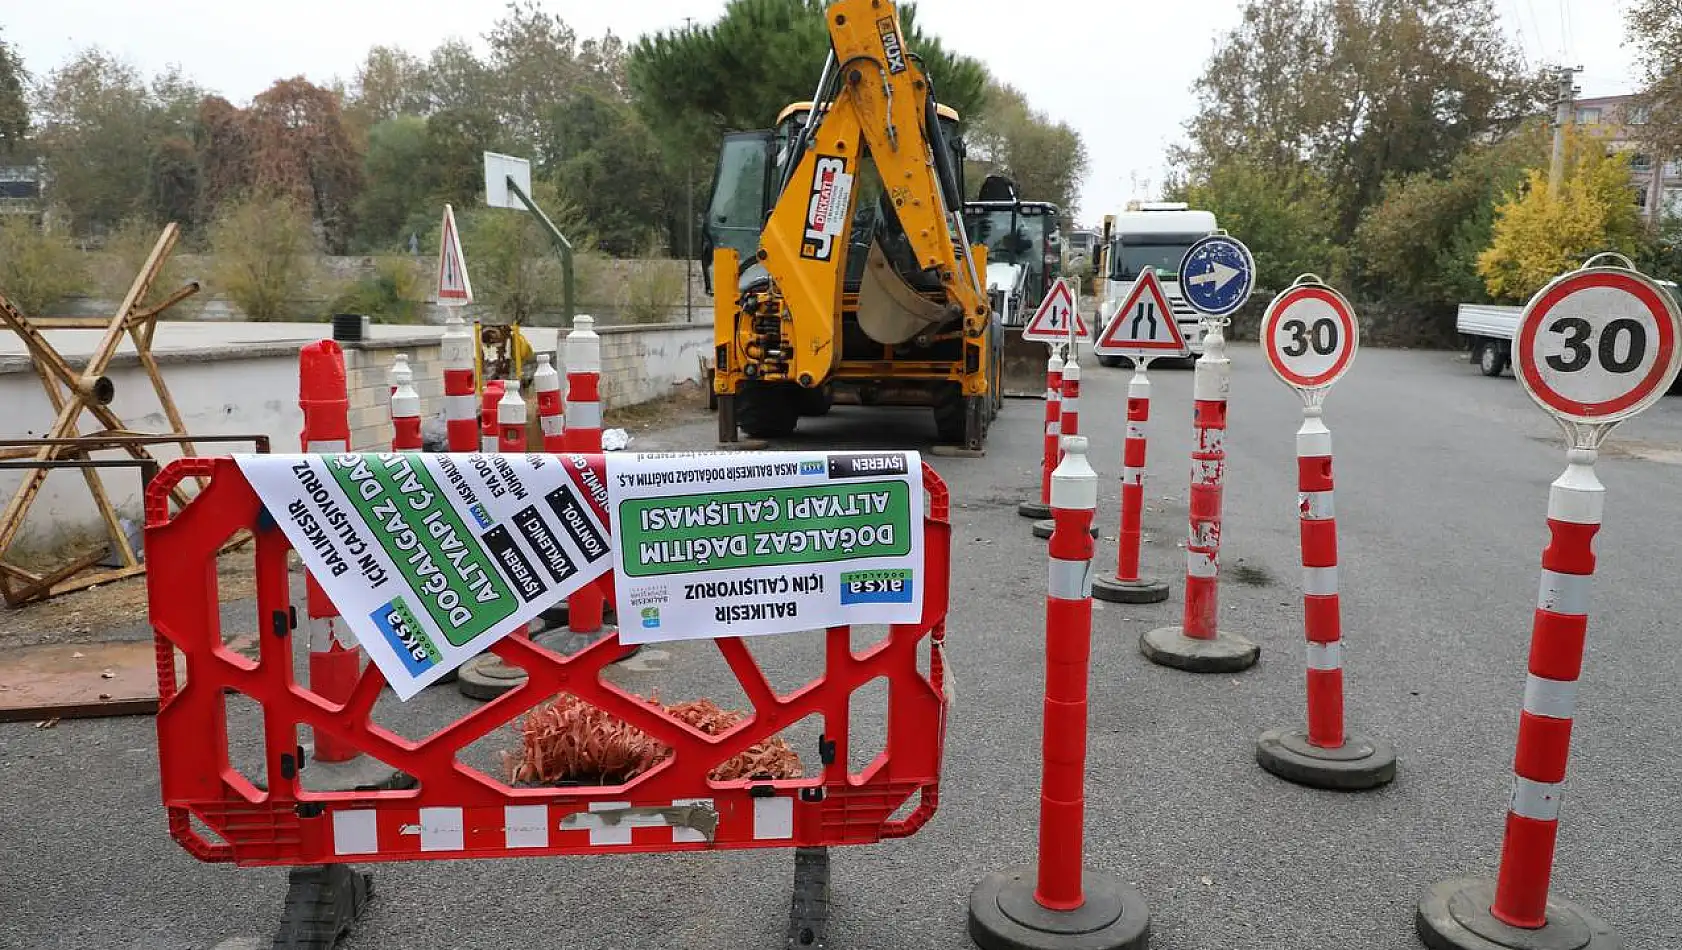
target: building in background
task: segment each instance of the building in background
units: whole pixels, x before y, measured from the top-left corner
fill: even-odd
[[[43,212],[41,180],[43,176],[40,164],[0,164],[0,216],[26,215],[39,223]]]
[[[1682,216],[1682,157],[1650,155],[1641,141],[1641,127],[1649,121],[1648,109],[1628,95],[1575,100],[1574,123],[1580,131],[1601,138],[1611,150],[1629,154],[1631,175],[1634,185],[1632,199],[1645,220],[1656,223],[1664,218]]]

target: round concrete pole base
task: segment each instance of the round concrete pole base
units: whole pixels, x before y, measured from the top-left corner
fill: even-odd
[[[1110,875],[1089,869],[1083,871],[1082,884],[1085,903],[1073,911],[1052,911],[1035,902],[1036,871],[1032,866],[991,873],[977,883],[970,895],[968,930],[972,940],[981,950],[1142,950],[1147,946],[1150,926],[1149,911],[1140,893]]]
[[[485,701],[496,699],[507,692],[524,684],[528,676],[524,670],[504,663],[500,657],[487,652],[474,657],[460,666],[456,685],[461,694],[470,698]]]
[[[1257,662],[1260,650],[1258,645],[1241,636],[1221,631],[1212,639],[1187,638],[1179,625],[1154,629],[1141,636],[1140,651],[1154,663],[1196,673],[1227,673],[1245,670]]]
[[[1545,926],[1534,930],[1512,927],[1495,919],[1489,909],[1494,900],[1495,884],[1491,879],[1459,878],[1436,884],[1423,896],[1416,913],[1417,935],[1430,950],[1621,950],[1625,946],[1607,922],[1568,900],[1550,896],[1547,902]]]
[[[1128,581],[1124,581],[1111,577],[1099,577],[1094,579],[1092,588],[1093,596],[1098,599],[1109,603],[1140,604],[1158,603],[1167,600],[1170,591],[1168,583],[1156,580],[1144,578]]]
[[[1017,506],[1017,513],[1022,517],[1036,520],[1050,518],[1052,513],[1049,505],[1038,501],[1024,501]]]
[[[1304,732],[1274,729],[1263,733],[1257,744],[1257,761],[1264,769],[1281,778],[1301,785],[1328,790],[1360,791],[1379,787],[1393,781],[1396,770],[1396,754],[1391,743],[1347,733],[1342,745],[1336,749],[1312,745]]]

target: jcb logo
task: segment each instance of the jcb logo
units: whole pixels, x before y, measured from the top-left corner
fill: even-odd
[[[850,197],[851,178],[847,173],[847,164],[844,158],[819,155],[817,159],[810,195],[806,229],[801,251],[802,257],[822,261],[830,261],[834,253],[834,239],[841,231],[841,219],[846,215]]]
[[[903,73],[907,67],[904,47],[893,17],[883,17],[878,20],[878,29],[888,61],[888,69],[891,74]]]

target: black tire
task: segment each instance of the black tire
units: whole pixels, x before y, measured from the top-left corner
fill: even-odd
[[[750,382],[744,385],[742,391],[736,398],[736,414],[739,427],[751,437],[761,439],[786,437],[795,431],[799,418],[798,387],[791,384],[767,384]]]
[[[1480,372],[1487,377],[1500,377],[1508,364],[1508,357],[1498,341],[1486,340],[1481,345],[1478,352],[1478,364]]]
[[[943,383],[936,394],[933,407],[938,443],[948,445],[965,445],[967,414],[967,401],[958,383]]]
[[[833,387],[827,385],[816,389],[798,388],[796,398],[799,417],[821,417],[828,414],[834,404],[834,394]]]

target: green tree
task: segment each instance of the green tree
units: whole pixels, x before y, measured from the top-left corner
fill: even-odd
[[[0,215],[0,291],[25,315],[40,316],[50,306],[85,289],[87,282],[84,256],[70,244],[65,235],[44,233],[27,215]]]
[[[407,236],[410,221],[418,214],[432,210],[433,171],[428,165],[428,121],[418,116],[400,115],[380,122],[370,129],[363,167],[365,186],[357,201],[357,225],[360,245],[369,249],[390,247]]]
[[[1242,239],[1253,253],[1257,269],[1257,287],[1281,291],[1303,273],[1316,273],[1326,279],[1335,279],[1341,269],[1341,256],[1331,237],[1331,222],[1325,214],[1327,187],[1311,168],[1280,169],[1240,160],[1229,161],[1191,179],[1179,197],[1198,208],[1213,211],[1221,227]]]
[[[713,154],[724,131],[768,127],[786,104],[809,98],[830,47],[822,0],[729,0],[722,17],[711,25],[657,33],[640,38],[629,51],[625,72],[637,106],[670,153],[676,156]],[[922,58],[938,99],[971,119],[983,102],[987,71],[977,60],[950,52],[940,42],[917,27],[915,5],[903,2],[898,8],[908,50]]]
[[[1355,276],[1362,290],[1377,296],[1439,306],[1484,299],[1486,290],[1478,269],[1478,257],[1491,243],[1496,206],[1525,181],[1528,169],[1547,159],[1549,141],[1547,127],[1538,121],[1519,134],[1490,145],[1475,145],[1455,159],[1444,176],[1422,172],[1388,182],[1381,199],[1360,223],[1351,246]]]
[[[213,260],[210,273],[212,289],[228,297],[251,321],[280,321],[294,316],[295,300],[312,275],[313,262],[319,251],[308,210],[285,195],[257,195],[227,203],[209,228],[209,244]]]
[[[1222,37],[1195,86],[1200,108],[1187,127],[1192,144],[1175,156],[1193,171],[1240,158],[1270,167],[1306,161],[1326,182],[1339,241],[1351,236],[1365,209],[1377,200],[1387,179],[1419,172],[1442,172],[1467,146],[1508,130],[1539,107],[1543,89],[1539,77],[1526,71],[1490,0],[1246,0],[1240,25]]]
[[[1571,136],[1566,172],[1557,195],[1549,195],[1545,170],[1530,169],[1523,185],[1510,194],[1497,209],[1491,246],[1479,257],[1478,269],[1492,298],[1514,301],[1527,299],[1554,277],[1581,264],[1588,256],[1605,251],[1636,254],[1643,226],[1630,196],[1631,183],[1626,156],[1608,154],[1598,141]]]
[[[414,55],[394,47],[378,45],[371,48],[355,72],[345,110],[364,128],[404,115],[424,116],[431,110],[432,101],[427,64]]]
[[[643,252],[664,223],[670,199],[677,188],[666,171],[658,143],[633,109],[606,92],[587,89],[573,93],[549,112],[541,153],[550,159],[539,169],[577,208],[599,239],[601,250],[617,256],[629,256]]]
[[[1649,112],[1649,122],[1631,130],[1657,155],[1672,158],[1682,155],[1682,4],[1674,0],[1635,0],[1626,12],[1627,40],[1636,50],[1637,61],[1642,70],[1644,85],[1640,98]]]
[[[503,209],[477,208],[461,216],[463,250],[468,260],[476,299],[503,320],[530,326],[538,314],[560,310],[564,300],[561,264],[545,231],[530,213]],[[535,184],[533,197],[571,241],[579,254],[590,252],[594,238],[582,224],[582,215],[548,184]],[[428,246],[437,246],[436,232],[428,240]]]
[[[137,69],[96,47],[77,53],[68,63],[50,72],[36,94],[35,108],[40,124],[39,138],[51,176],[51,201],[66,214],[75,233],[85,233],[109,228],[140,208],[148,191],[147,176],[152,105],[147,87]]]
[[[1009,175],[1025,199],[1056,203],[1066,217],[1073,219],[1077,209],[1080,185],[1088,169],[1088,153],[1078,131],[1031,108],[1024,95],[1012,86],[988,82],[985,109],[965,135],[974,174],[967,177],[972,192],[978,190],[984,174],[995,172]]]
[[[430,193],[439,203],[448,202],[460,207],[473,205],[483,190],[483,151],[509,151],[504,131],[491,112],[465,109],[446,109],[431,115],[426,124],[425,175]]]
[[[16,155],[23,151],[30,132],[30,110],[25,92],[29,78],[19,55],[0,35],[0,158]]]

